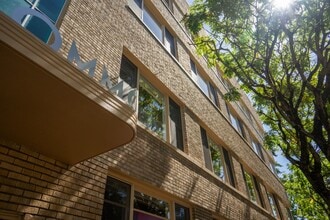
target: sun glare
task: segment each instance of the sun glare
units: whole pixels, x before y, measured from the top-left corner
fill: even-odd
[[[285,9],[289,8],[292,3],[293,3],[293,0],[272,0],[272,3],[276,9]]]

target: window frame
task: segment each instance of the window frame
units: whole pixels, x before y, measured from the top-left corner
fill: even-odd
[[[182,106],[176,102],[174,98],[171,97],[160,89],[156,87],[140,72],[140,68],[132,62],[131,62],[129,58],[123,54],[122,56],[120,69],[119,76],[119,80],[123,80],[132,88],[137,89],[137,97],[135,105],[136,105],[136,114],[138,119],[138,123],[154,135],[160,138],[168,143],[172,146],[184,152],[185,148],[184,132],[185,132],[184,122],[184,118],[182,115]],[[148,128],[148,126],[139,119],[139,109],[140,87],[140,81],[142,80],[163,97],[163,106],[164,104],[163,113],[163,130],[164,134],[161,136],[155,132]],[[176,144],[172,144],[173,139],[172,134],[172,128],[171,124],[172,118],[171,109],[171,102],[177,106],[178,112],[178,117],[179,123],[175,123],[175,125],[180,125],[179,128],[177,126],[175,131],[176,137],[175,139],[177,140]],[[129,82],[121,77],[121,73],[128,74],[124,76],[128,79],[130,74],[132,75],[132,79],[136,80],[136,82],[131,81]],[[125,67],[123,64],[124,62],[129,65],[131,69],[136,69],[132,72],[125,72]],[[134,84],[135,87],[132,87],[131,84]],[[180,138],[179,142],[177,137]],[[179,135],[177,133],[179,129]],[[177,144],[180,142],[182,144]]]
[[[141,21],[144,25],[152,34],[162,45],[166,50],[167,52],[173,56],[176,60],[178,59],[177,42],[178,41],[176,36],[161,22],[154,15],[145,3],[144,0],[129,0],[128,6],[130,7],[135,14]],[[161,32],[159,37],[153,30],[153,29],[148,26],[144,19],[144,14],[147,13],[152,20],[159,28]],[[173,47],[170,46],[169,49],[166,42],[170,42],[165,39],[167,39],[167,35],[170,35],[173,39]],[[167,4],[163,1],[162,1],[165,5]]]
[[[108,173],[107,177],[107,181],[109,179],[114,179],[115,181],[120,182],[126,185],[129,185],[130,189],[130,198],[128,199],[130,204],[128,212],[128,220],[133,219],[134,215],[134,211],[136,211],[150,215],[163,220],[176,220],[175,210],[176,206],[176,204],[185,208],[188,209],[189,213],[188,220],[192,220],[192,207],[188,204],[180,200],[175,199],[175,198],[164,193],[159,191],[159,189],[150,187],[141,183],[131,180],[124,180],[128,178],[123,176],[118,173],[117,174],[112,173]],[[168,203],[169,213],[168,218],[159,216],[151,213],[145,212],[145,211],[134,208],[134,196],[135,192],[139,192],[151,197],[155,198],[155,199],[164,201],[164,202]],[[102,211],[102,216],[101,216],[103,219],[103,213],[104,205]],[[106,182],[106,187],[108,184],[108,182]]]
[[[227,150],[220,145],[218,144],[210,138],[207,134],[206,130],[201,126],[200,126],[202,145],[203,149],[204,161],[205,168],[209,170],[215,175],[219,178],[218,179],[225,183],[229,184],[234,187],[236,187],[235,175],[233,167],[232,162],[231,156]],[[212,156],[211,150],[210,141],[214,144],[221,153],[221,159],[223,167],[224,175],[224,179],[222,179],[214,172]]]
[[[200,73],[196,64],[193,60],[194,59],[190,58],[190,75],[192,79],[197,85],[204,95],[206,95],[217,108],[220,108],[218,90],[210,81],[205,79]]]

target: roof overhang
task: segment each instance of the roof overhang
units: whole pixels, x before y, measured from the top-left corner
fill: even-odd
[[[0,33],[1,45],[0,64],[1,68],[0,79],[0,137],[21,144],[25,145],[42,154],[71,165],[108,151],[129,142],[134,138],[136,130],[136,117],[133,109],[121,99],[111,93],[67,61],[66,59],[41,42],[9,18],[0,13]]]

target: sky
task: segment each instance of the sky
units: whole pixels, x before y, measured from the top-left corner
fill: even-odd
[[[193,1],[194,0],[186,0],[189,5],[191,5]]]

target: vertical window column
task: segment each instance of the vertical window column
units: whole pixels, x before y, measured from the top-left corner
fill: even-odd
[[[105,193],[104,198],[103,212],[102,215],[102,220],[118,219],[119,220],[129,220],[130,204],[130,197],[131,197],[130,193],[131,189],[130,185],[110,177],[107,178]]]
[[[180,106],[175,103],[170,97],[169,99],[169,103],[170,121],[170,143],[178,148],[183,151],[183,133],[182,128],[181,115]]]

